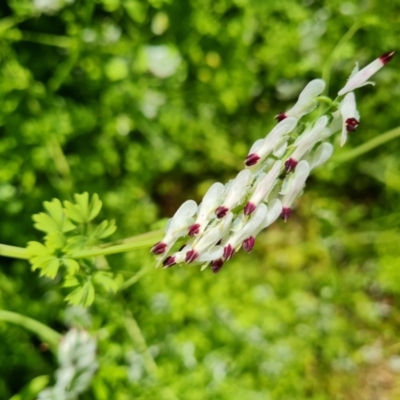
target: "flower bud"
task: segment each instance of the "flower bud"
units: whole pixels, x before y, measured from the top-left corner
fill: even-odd
[[[342,117],[342,131],[340,145],[343,146],[347,139],[347,134],[349,131],[353,132],[359,124],[360,116],[356,108],[356,101],[355,97],[354,92],[348,92],[345,96],[339,107],[339,110]]]
[[[353,71],[345,85],[338,93],[339,97],[347,93],[365,85],[371,83],[366,81],[392,59],[395,53],[394,51],[384,53],[384,54],[372,62],[362,69],[358,71],[358,64]]]
[[[294,117],[298,120],[315,109],[318,104],[316,97],[320,95],[324,91],[325,87],[325,82],[321,79],[315,79],[308,83],[302,91],[299,96],[298,100],[294,106],[289,110],[276,116],[275,119],[281,121],[288,117]]]

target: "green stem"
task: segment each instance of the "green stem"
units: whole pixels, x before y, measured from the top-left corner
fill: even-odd
[[[150,236],[151,237],[140,238],[141,234],[135,241],[133,237],[131,242],[104,248],[99,248],[84,250],[77,251],[69,255],[72,258],[77,259],[94,257],[119,253],[126,252],[140,248],[150,246],[154,244],[157,240],[162,238],[162,233],[159,231],[154,231],[155,234]]]
[[[350,28],[342,37],[332,51],[330,55],[324,65],[322,72],[322,79],[326,82],[326,87],[325,91],[327,92],[329,88],[330,80],[330,75],[332,68],[334,62],[337,56],[345,45],[349,42],[353,35],[361,28],[362,24],[357,20]]]
[[[66,49],[70,49],[76,47],[76,39],[66,36],[62,36],[42,33],[26,31],[21,31],[22,36],[20,40],[32,42],[40,44],[58,47]]]
[[[33,319],[17,313],[4,310],[0,310],[0,320],[18,325],[34,333],[50,346],[53,351],[57,350],[61,335],[57,332],[45,325]]]
[[[17,17],[13,16],[9,16],[4,18],[0,20],[0,35],[1,35],[9,29],[30,18],[31,18],[31,16]]]
[[[347,152],[342,155],[335,157],[334,162],[341,163],[346,162],[361,155],[374,149],[379,146],[384,144],[396,138],[400,137],[400,126],[394,129],[384,133],[365,143],[359,146],[354,149]]]
[[[29,259],[29,255],[27,253],[26,249],[24,248],[13,246],[2,244],[0,244],[0,256],[15,258],[20,259]]]

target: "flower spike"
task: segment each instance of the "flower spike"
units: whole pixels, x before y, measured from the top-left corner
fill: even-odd
[[[192,199],[183,204],[169,221],[163,239],[152,247],[151,251],[158,256],[157,264],[167,268],[177,264],[201,265],[201,271],[209,266],[214,274],[218,273],[226,261],[230,260],[241,248],[247,252],[251,252],[255,245],[257,235],[280,217],[286,222],[291,215],[293,203],[302,193],[310,171],[326,162],[333,153],[332,136],[341,131],[340,146],[345,144],[348,132],[354,132],[360,122],[353,90],[368,83],[367,79],[393,58],[395,52],[387,52],[358,72],[358,66],[353,71],[345,86],[339,92],[339,100],[317,97],[325,90],[325,82],[321,79],[312,80],[300,94],[297,102],[292,108],[276,117],[279,122],[265,137],[255,141],[251,147],[244,162],[246,167],[225,185],[217,182],[210,187],[199,206]],[[311,122],[298,124],[299,119],[314,109],[322,99],[329,103],[329,108],[318,117]],[[179,251],[169,254],[170,250],[177,240],[187,234],[187,241]]]

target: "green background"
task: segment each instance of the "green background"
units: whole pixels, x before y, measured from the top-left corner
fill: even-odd
[[[0,242],[23,247],[30,240],[41,240],[41,234],[33,229],[31,215],[42,210],[42,202],[55,197],[69,201],[74,193],[98,193],[104,204],[102,218],[115,218],[119,229],[111,238],[116,240],[160,228],[159,220],[170,217],[184,200],[199,200],[214,181],[225,182],[241,170],[250,145],[274,126],[273,116],[289,108],[306,82],[320,76],[329,81],[329,94],[334,98],[358,60],[363,67],[385,51],[397,50],[400,32],[400,5],[395,2],[375,1],[169,0],[86,0],[9,0],[0,4]],[[399,56],[375,76],[376,87],[368,86],[356,92],[362,122],[343,149],[336,148],[334,158],[315,171],[291,219],[285,224],[280,220],[258,238],[252,255],[240,253],[216,275],[187,266],[156,271],[149,248],[107,258],[112,269],[128,279],[138,273],[136,283],[116,294],[100,294],[88,311],[66,305],[60,281],[40,278],[26,262],[0,258],[0,308],[27,315],[63,333],[71,326],[83,326],[99,339],[99,370],[83,399],[247,399],[400,399],[400,252],[399,211],[400,173],[399,140],[390,141],[356,157],[349,151],[400,125]],[[20,327],[0,321],[0,399],[18,394],[38,376],[49,376],[51,385],[57,361],[36,336]],[[35,389],[30,389],[15,399],[35,399]]]

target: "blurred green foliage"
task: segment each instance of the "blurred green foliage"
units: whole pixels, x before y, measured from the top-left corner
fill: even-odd
[[[184,199],[200,200],[211,182],[229,180],[239,170],[251,144],[274,125],[273,116],[289,107],[308,80],[322,76],[329,81],[332,94],[342,87],[356,60],[363,66],[385,51],[397,49],[400,30],[400,6],[395,2],[321,1],[171,0],[8,0],[0,4],[0,242],[20,246],[42,237],[33,228],[31,215],[42,211],[42,202],[57,198],[73,202],[72,193],[98,193],[103,201],[102,218],[117,220],[119,239],[155,229],[159,219],[171,216]],[[99,294],[89,310],[66,305],[62,279],[49,280],[32,272],[27,262],[0,258],[0,307],[35,319],[62,333],[71,325],[89,329],[99,340],[99,369],[89,391],[82,399],[312,399],[400,398],[400,344],[398,336],[400,319],[399,142],[395,140],[341,163],[340,159],[347,151],[399,125],[400,106],[399,59],[395,59],[375,77],[376,87],[368,86],[357,92],[362,125],[327,166],[316,171],[292,219],[286,225],[278,222],[258,240],[252,255],[239,255],[216,276],[190,267],[157,271],[148,249],[109,257],[107,268],[127,279],[118,294]],[[31,399],[52,379],[57,360],[36,335],[20,326],[0,321],[0,398]]]

